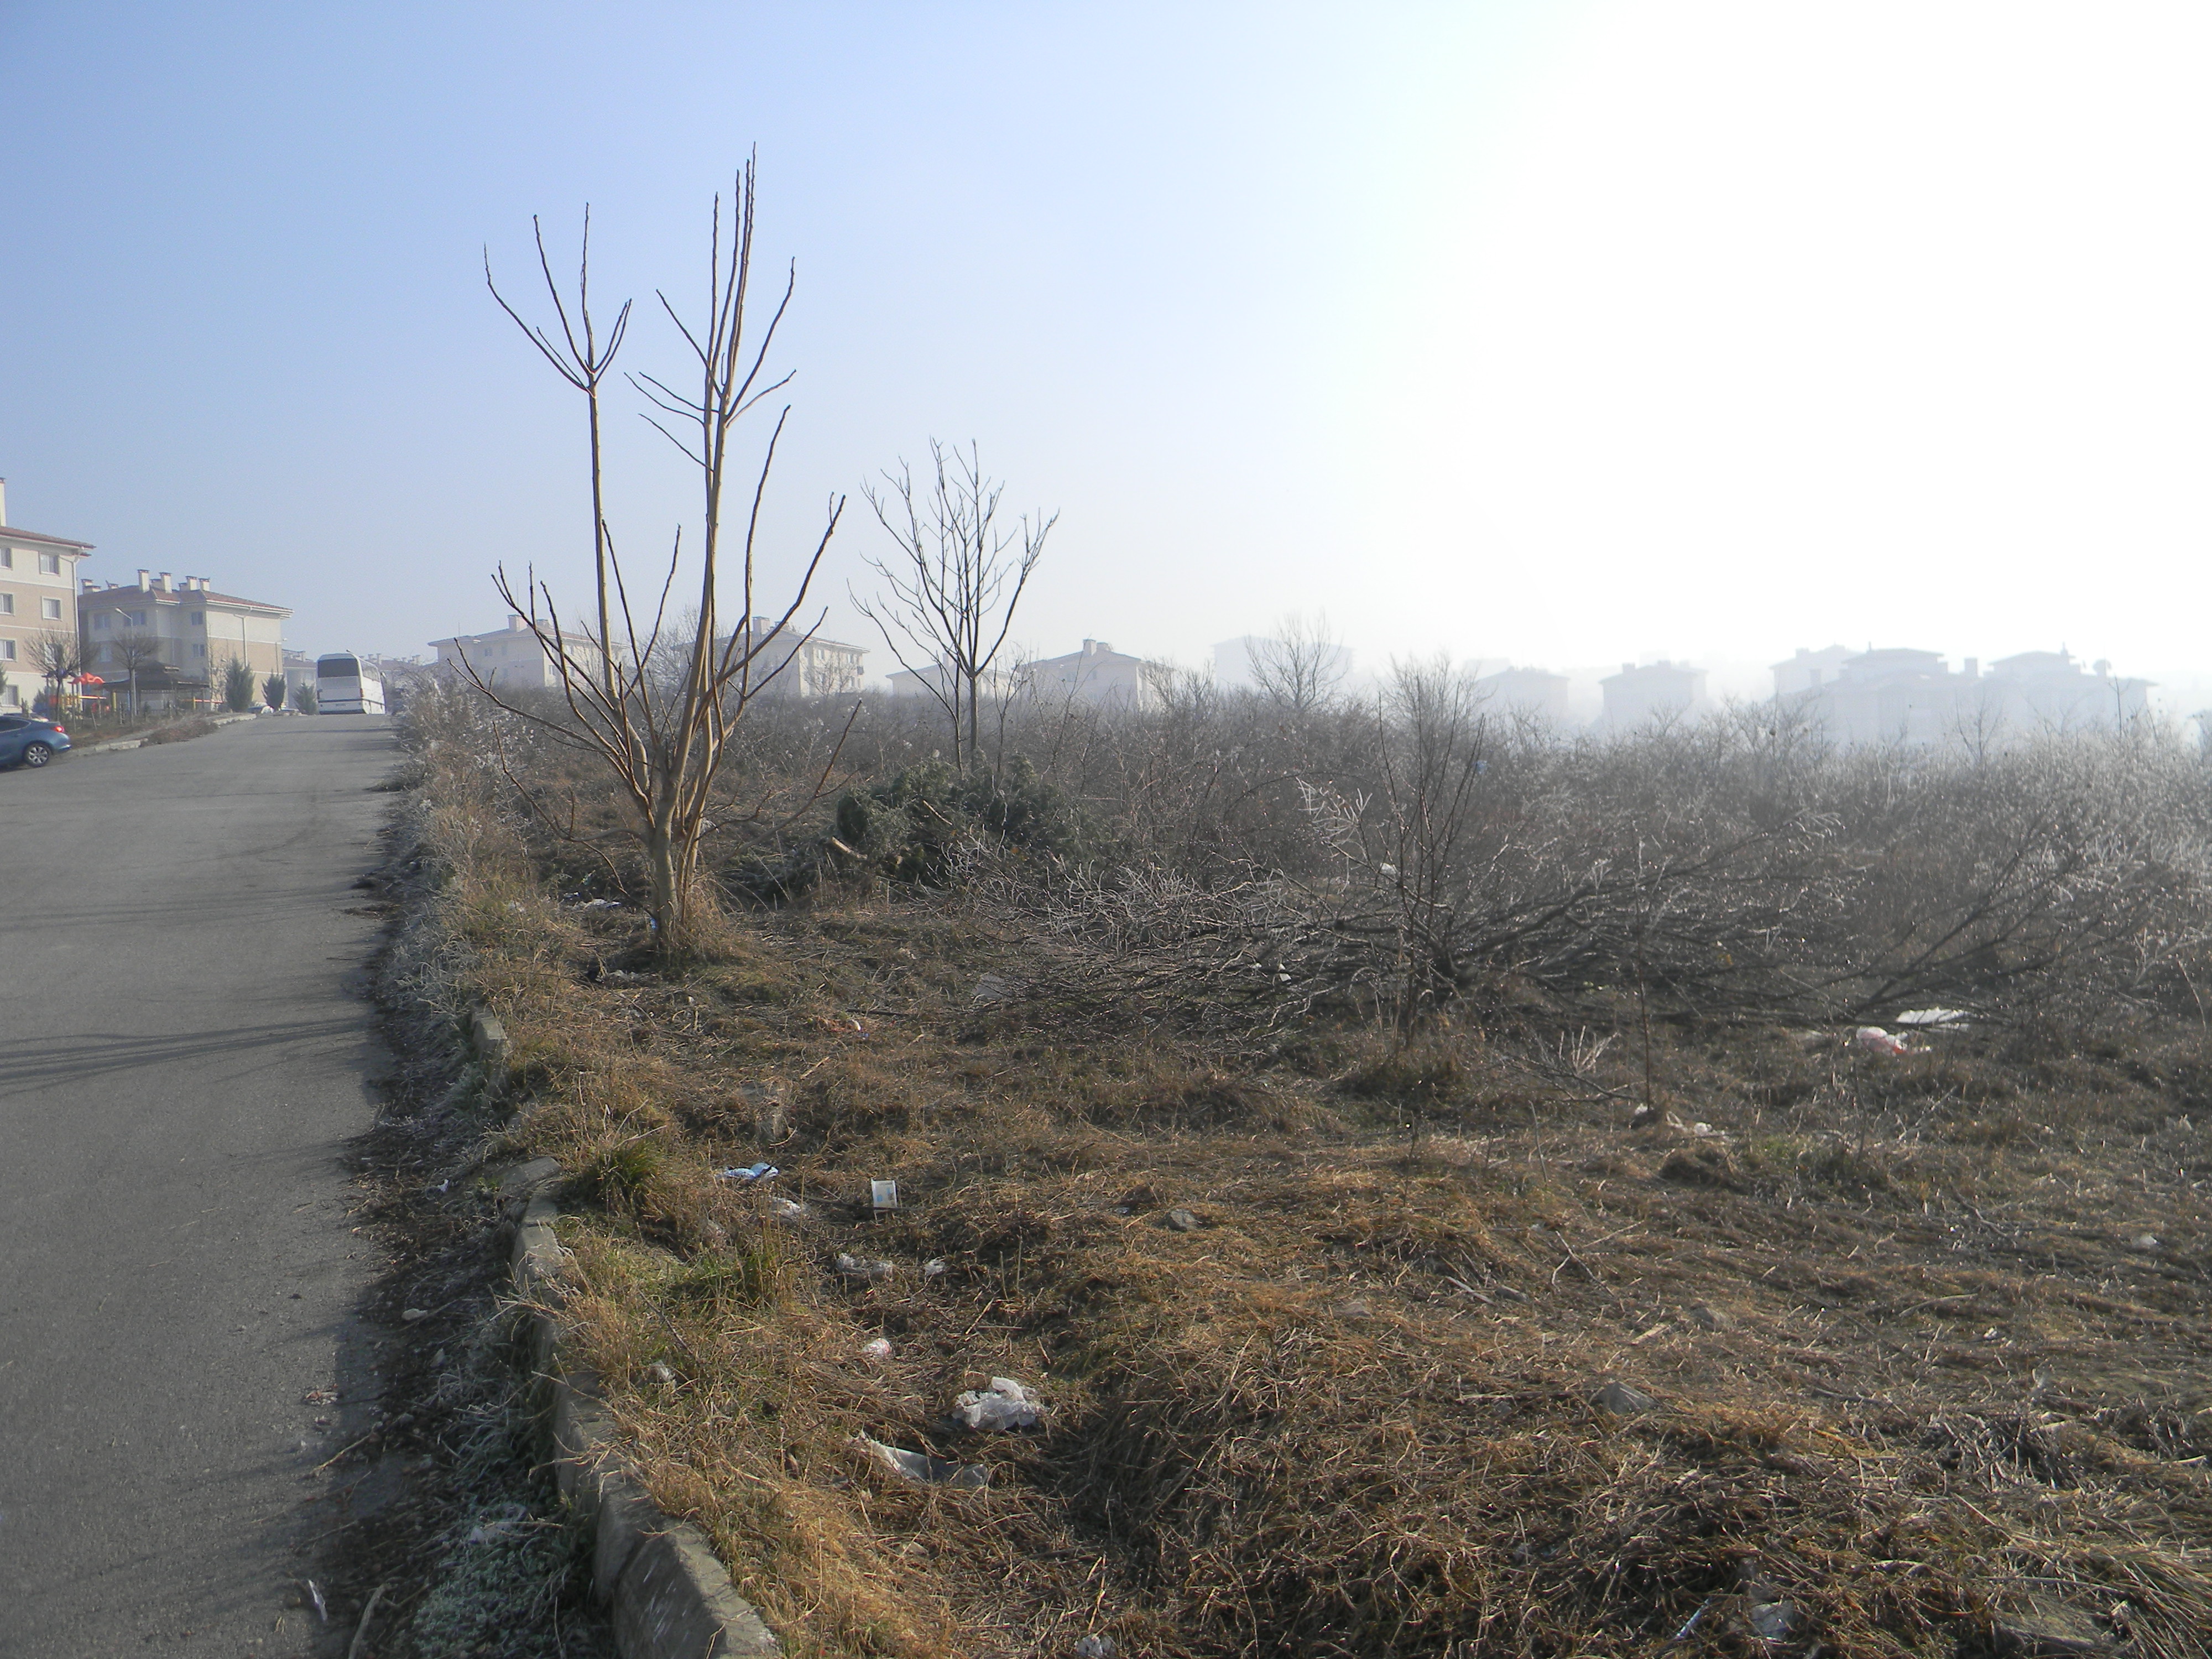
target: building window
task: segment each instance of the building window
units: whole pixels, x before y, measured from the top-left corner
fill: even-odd
[[[41,615],[44,619],[57,621],[62,618],[62,605],[59,599],[47,598],[41,600]]]
[[[16,642],[11,639],[0,639],[0,661],[14,661],[16,658]]]
[[[125,614],[125,619],[132,627],[143,628],[147,623],[147,613],[143,611],[132,611]]]
[[[21,707],[21,699],[15,687],[11,684],[0,686],[0,705],[13,708]]]
[[[98,630],[106,630],[111,626],[112,617],[106,613],[100,613],[94,617],[92,626]]]
[[[188,614],[188,624],[193,627],[205,627],[205,616],[204,611],[196,611]]]
[[[0,615],[12,615],[15,611],[15,595],[8,593],[0,593]]]
[[[0,568],[14,568],[13,549],[0,545]]]
[[[60,555],[52,553],[45,553],[39,556],[39,569],[40,574],[58,575],[61,574]]]

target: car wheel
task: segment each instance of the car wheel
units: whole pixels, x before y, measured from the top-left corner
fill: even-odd
[[[46,766],[53,757],[54,750],[50,744],[34,741],[27,745],[21,758],[21,763],[27,768],[37,769]]]

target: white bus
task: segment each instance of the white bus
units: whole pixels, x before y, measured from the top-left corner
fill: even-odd
[[[357,658],[349,653],[321,656],[317,662],[317,702],[319,714],[385,713],[386,708],[381,682],[374,672],[364,672]]]

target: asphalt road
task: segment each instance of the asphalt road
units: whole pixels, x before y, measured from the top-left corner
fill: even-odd
[[[373,1119],[373,1079],[385,1071],[362,971],[378,927],[349,884],[373,866],[390,795],[371,792],[396,759],[382,716],[329,716],[241,723],[184,744],[65,758],[41,772],[0,771],[0,1656],[298,1655],[327,1636],[295,1601],[312,1566],[307,1545],[332,1514],[331,1475],[308,1472],[341,1446],[344,1410],[305,1399],[347,1378],[364,1395],[374,1345],[353,1313],[374,1264],[368,1243],[351,1232],[344,1148]]]

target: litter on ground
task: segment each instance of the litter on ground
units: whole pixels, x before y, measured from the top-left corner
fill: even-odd
[[[1042,1401],[1019,1382],[1008,1377],[994,1376],[988,1390],[969,1390],[956,1396],[953,1415],[969,1430],[983,1431],[1003,1431],[1036,1426],[1042,1419]]]

